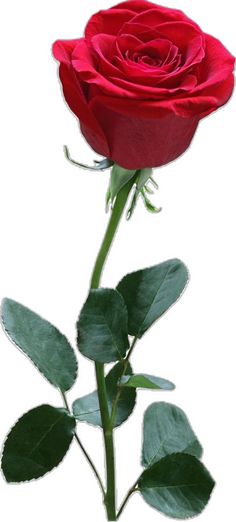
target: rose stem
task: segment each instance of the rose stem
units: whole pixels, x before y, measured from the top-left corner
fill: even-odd
[[[108,521],[116,521],[116,496],[115,473],[114,440],[113,442],[113,426],[111,420],[109,411],[107,394],[104,371],[104,364],[96,362],[95,367],[99,402],[100,408],[105,448],[106,464],[106,488],[105,503]],[[116,198],[115,202],[108,225],[102,244],[97,257],[92,275],[90,289],[97,289],[99,286],[104,265],[114,238],[116,232],[126,204],[129,194],[134,182],[134,177],[119,192]]]

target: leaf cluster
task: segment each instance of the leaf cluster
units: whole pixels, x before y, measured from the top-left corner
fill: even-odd
[[[135,406],[137,389],[150,389],[160,391],[174,390],[174,384],[166,379],[145,373],[135,375],[130,364],[130,358],[136,344],[153,324],[179,299],[188,282],[188,272],[185,265],[178,259],[172,259],[158,265],[128,274],[119,283],[116,289],[102,288],[91,290],[83,306],[77,322],[77,347],[82,355],[95,362],[104,364],[113,363],[105,378],[105,383],[111,427],[116,428],[128,419]],[[201,512],[207,503],[215,482],[201,462],[202,448],[184,412],[176,406],[165,402],[152,403],[145,413],[143,427],[142,463],[144,470],[131,491],[139,491],[148,504],[168,516],[179,519],[191,517]],[[76,422],[84,422],[97,427],[102,426],[98,392],[95,390],[73,401],[72,410],[42,404],[23,415],[11,430],[4,444],[2,460],[2,470],[8,482],[28,481],[43,476],[62,461],[76,433]],[[77,361],[75,352],[68,340],[58,329],[24,306],[10,299],[4,299],[1,311],[3,328],[10,339],[33,363],[48,381],[59,390],[67,405],[65,394],[74,385],[77,375]],[[145,183],[146,177],[138,182]]]

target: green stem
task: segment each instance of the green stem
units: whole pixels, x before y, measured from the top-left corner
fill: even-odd
[[[107,487],[105,497],[105,504],[107,512],[107,517],[109,521],[116,521],[116,499],[115,476],[115,465],[114,450],[113,433],[112,426],[110,421],[110,417],[108,405],[106,385],[105,381],[104,372],[104,365],[96,363],[95,367],[96,369],[96,374],[99,402],[103,431],[105,448],[106,460],[106,471]]]
[[[126,504],[128,501],[131,495],[138,490],[137,486],[138,480],[137,480],[130,490],[128,492],[119,510],[117,514],[117,521],[118,519],[122,513]]]
[[[85,457],[93,471],[98,481],[104,498],[106,494],[105,491],[102,481],[98,472],[92,460],[86,450],[79,437],[75,431],[75,436],[74,434],[75,439],[83,453]],[[68,403],[67,398],[65,393],[61,392],[62,397],[65,407],[69,413],[71,413],[70,408]]]
[[[130,358],[133,352],[135,346],[139,338],[135,337],[134,338],[130,348],[123,362],[123,370],[119,380],[120,381],[125,374],[127,369]],[[111,422],[112,426],[114,426],[116,415],[117,406],[122,392],[122,388],[120,387],[119,387],[115,398],[113,402],[111,416]]]
[[[104,439],[106,460],[106,472],[107,486],[105,498],[105,502],[107,513],[107,517],[109,521],[116,521],[116,497],[115,474],[115,461],[114,452],[113,429],[109,411],[104,371],[104,365],[100,363],[95,363],[98,394]],[[97,257],[92,275],[90,289],[97,289],[99,286],[103,269],[123,212],[131,189],[134,181],[132,180],[120,190],[117,196],[103,241]]]
[[[105,262],[108,255],[118,227],[121,218],[128,198],[129,194],[134,182],[134,179],[131,179],[119,192],[116,198],[115,202],[108,225],[105,235],[96,260],[92,275],[90,288],[95,289],[99,287],[101,277]]]

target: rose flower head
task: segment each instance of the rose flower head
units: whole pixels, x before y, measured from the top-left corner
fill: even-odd
[[[123,2],[112,8],[98,12],[89,21],[85,30],[85,37],[73,40],[58,40],[53,47],[54,56],[60,63],[60,76],[65,98],[70,108],[79,119],[82,132],[88,142],[97,153],[110,159],[125,169],[138,169],[161,166],[175,159],[186,150],[192,139],[200,120],[227,102],[232,93],[234,82],[233,72],[235,59],[217,39],[203,32],[197,24],[190,19],[181,11],[160,6],[144,0],[132,0]]]

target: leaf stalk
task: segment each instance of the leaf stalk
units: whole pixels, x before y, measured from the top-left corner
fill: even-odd
[[[75,432],[74,436],[76,441],[83,453],[85,457],[93,471],[97,479],[100,486],[102,492],[104,500],[105,498],[106,493],[100,476],[91,458],[87,452],[77,433]],[[70,408],[67,399],[65,392],[61,392],[63,402],[67,411],[71,414]]]

